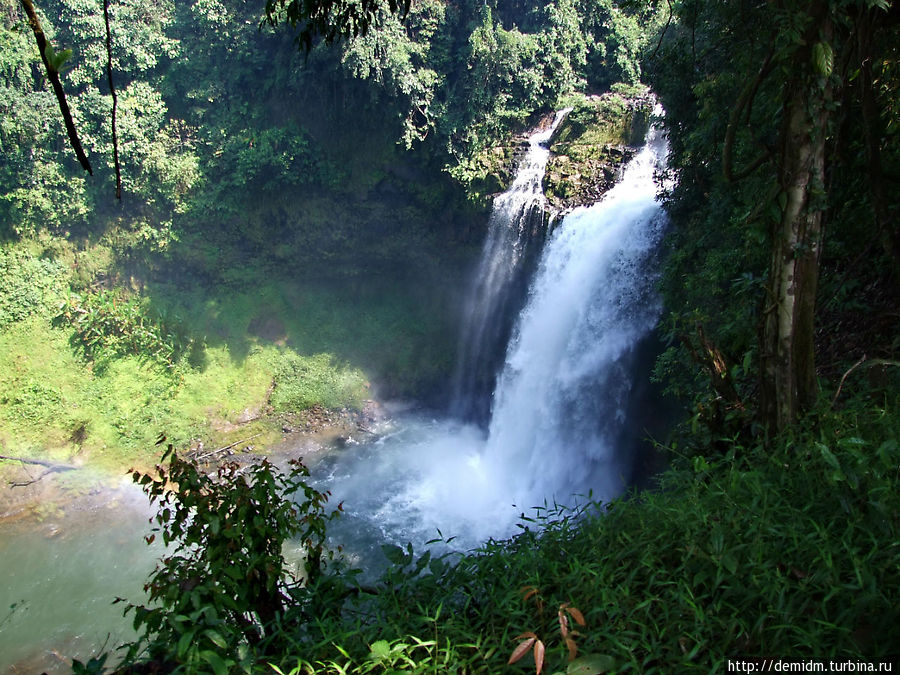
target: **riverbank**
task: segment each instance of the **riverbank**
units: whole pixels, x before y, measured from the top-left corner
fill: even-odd
[[[5,456],[0,463],[0,526],[11,526],[18,523],[52,537],[60,532],[59,520],[72,512],[86,512],[108,507],[124,483],[130,485],[130,469],[150,470],[162,449],[153,447],[135,462],[112,464],[106,459],[96,462],[83,455],[74,457],[70,464]],[[236,440],[213,445],[197,441],[179,450],[212,471],[220,462],[254,463],[265,457],[279,465],[293,458],[309,460],[325,450],[358,442],[377,433],[378,428],[399,404],[385,404],[367,399],[360,410],[342,409],[330,410],[317,406],[299,412],[261,415],[243,423],[214,422],[222,438],[232,438]]]
[[[134,639],[130,617],[122,618],[124,604],[112,606],[116,596],[131,602],[141,602],[141,587],[162,552],[158,542],[149,547],[144,539],[150,533],[151,506],[124,466],[115,467],[80,457],[72,464],[37,463],[6,460],[0,463],[0,565],[7,573],[7,583],[0,590],[0,628],[0,673],[69,673],[73,657],[84,662],[101,651]],[[254,463],[266,458],[278,467],[298,458],[312,465],[323,457],[381,434],[394,416],[409,407],[401,403],[366,400],[360,410],[328,410],[318,406],[293,414],[268,414],[246,424],[266,426],[277,432],[277,441],[263,445],[252,435],[230,445],[210,447],[198,442],[181,450],[194,458],[211,474],[221,462]],[[163,448],[155,447],[144,459],[146,471]],[[221,432],[244,435],[247,425],[234,424]]]

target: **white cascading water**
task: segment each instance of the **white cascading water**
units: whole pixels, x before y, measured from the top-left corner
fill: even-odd
[[[348,450],[322,468],[329,474],[324,483],[345,506],[344,539],[422,543],[440,531],[464,547],[515,533],[519,515],[545,503],[571,503],[573,495],[590,493],[600,502],[618,496],[630,478],[630,466],[618,447],[626,429],[635,347],[652,332],[661,308],[653,292],[654,273],[648,268],[661,235],[665,219],[656,198],[654,171],[664,159],[667,145],[659,131],[651,129],[645,147],[629,162],[619,183],[597,204],[568,213],[546,243],[524,307],[513,330],[504,366],[497,382],[488,430],[453,420],[406,419],[376,442]]]
[[[568,108],[556,113],[554,120],[528,137],[528,149],[521,161],[514,180],[508,190],[494,199],[486,238],[470,291],[462,327],[455,377],[452,384],[451,411],[462,420],[479,419],[480,400],[493,391],[495,374],[493,370],[498,350],[503,350],[508,336],[509,312],[519,310],[516,288],[530,253],[543,239],[548,203],[543,193],[542,182],[550,154],[547,144],[558,126],[572,109]]]
[[[655,327],[661,308],[653,292],[653,275],[647,264],[659,242],[664,219],[655,198],[654,170],[666,147],[658,132],[652,131],[643,150],[631,161],[618,184],[597,204],[577,209],[567,215],[544,249],[529,298],[509,346],[505,365],[497,385],[485,455],[491,472],[501,472],[506,467],[519,467],[509,486],[516,500],[554,497],[565,502],[572,493],[590,491],[603,500],[619,494],[631,476],[615,446],[624,426],[631,389],[634,347]]]

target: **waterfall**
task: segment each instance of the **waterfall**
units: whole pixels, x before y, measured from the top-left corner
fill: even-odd
[[[535,256],[543,241],[548,205],[543,193],[542,182],[550,154],[547,144],[556,129],[572,108],[557,112],[552,122],[528,137],[528,149],[520,163],[514,181],[508,190],[494,199],[487,234],[474,280],[469,292],[461,328],[456,371],[451,390],[451,412],[462,420],[486,421],[489,412],[490,396],[494,389],[497,363],[502,357],[509,338],[509,328],[524,299]]]
[[[637,435],[629,427],[629,410],[635,407],[633,378],[639,344],[650,335],[661,309],[654,292],[653,256],[663,231],[664,217],[656,198],[654,171],[666,156],[665,140],[657,129],[651,129],[645,147],[629,162],[619,183],[594,205],[574,210],[555,228],[542,249],[521,311],[511,330],[494,392],[492,412],[486,428],[454,418],[440,420],[407,418],[375,442],[347,451],[326,465],[325,487],[345,504],[347,539],[420,543],[432,538],[438,529],[464,546],[514,533],[518,515],[546,502],[570,503],[573,495],[591,493],[600,502],[617,496],[631,479],[626,437]],[[507,203],[522,196],[512,191],[498,199],[467,326],[463,365],[471,363],[492,331],[491,320],[501,307],[522,252],[518,244],[524,206],[511,208],[510,223],[496,223]],[[530,143],[536,160],[524,162],[516,183],[530,183],[524,203],[539,202],[540,178],[547,160],[540,145],[544,132]],[[508,244],[506,260],[497,248],[504,237]]]
[[[653,290],[654,275],[648,264],[660,240],[664,218],[655,198],[654,170],[665,153],[665,141],[659,132],[653,129],[643,150],[631,161],[619,183],[599,203],[569,213],[545,246],[527,303],[518,320],[497,385],[485,456],[491,471],[509,473],[509,467],[517,467],[510,489],[512,498],[537,500],[544,496],[565,500],[574,492],[592,491],[603,500],[617,495],[631,477],[621,452],[621,437],[626,425],[636,346],[652,331],[662,310]]]

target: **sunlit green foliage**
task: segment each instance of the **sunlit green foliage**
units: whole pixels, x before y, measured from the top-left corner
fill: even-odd
[[[9,247],[0,247],[0,330],[5,329],[9,324],[24,319],[33,314],[39,314],[46,318],[52,315],[62,298],[66,281],[66,272],[62,265],[53,260],[33,257],[26,250]]]
[[[297,414],[311,406],[355,410],[372,395],[431,397],[450,368],[454,336],[448,325],[423,301],[390,284],[373,285],[367,292],[325,285],[257,285],[253,292],[235,293],[225,299],[203,289],[156,288],[144,297],[81,290],[63,310],[74,320],[50,324],[65,300],[66,277],[58,263],[17,254],[4,281],[9,289],[3,309],[9,321],[0,332],[0,439],[9,451],[28,455],[57,454],[67,459],[79,452],[101,463],[116,465],[140,456],[161,430],[182,447],[200,442],[215,448],[253,436],[257,447],[282,439],[281,414]],[[56,276],[44,275],[47,269],[56,269]],[[43,274],[31,283],[35,269]]]
[[[306,266],[358,247],[391,249],[386,265],[398,264],[398,251],[420,243],[440,253],[438,242],[472,230],[462,193],[441,171],[447,168],[463,185],[471,181],[473,157],[490,145],[556,105],[559,96],[584,86],[590,57],[618,32],[615,21],[586,43],[582,27],[598,24],[600,9],[565,0],[557,3],[466,2],[450,4],[436,0],[413,3],[405,16],[371,5],[378,17],[371,30],[354,32],[341,45],[313,45],[308,55],[299,54],[289,31],[258,24],[264,7],[251,0],[137,3],[131,0],[110,3],[114,75],[119,96],[118,131],[125,195],[123,209],[112,206],[111,100],[105,78],[105,43],[100,0],[47,0],[39,4],[55,46],[74,49],[64,80],[82,139],[98,175],[89,182],[74,169],[51,93],[29,75],[37,59],[15,1],[5,0],[12,24],[3,26],[4,109],[3,144],[9,160],[0,174],[4,230],[10,237],[43,231],[96,235],[114,228],[120,262],[154,270],[167,263],[184,264],[216,278],[242,266],[278,263],[285,245],[300,253]],[[372,188],[405,195],[420,212],[381,216],[366,200]],[[332,212],[346,206],[363,217],[335,214],[326,225],[318,216],[323,207]],[[637,73],[637,51],[628,52],[631,76]],[[603,6],[614,17],[632,17],[630,11]],[[306,209],[310,193],[327,199]],[[430,215],[436,211],[446,215],[436,228]]]
[[[179,667],[185,672],[214,672],[222,675],[237,665],[247,668],[255,655],[277,644],[278,622],[287,614],[298,618],[303,615],[307,585],[317,583],[326,563],[325,526],[330,517],[325,505],[328,498],[302,481],[310,472],[298,461],[287,475],[279,473],[266,461],[248,468],[231,463],[220,466],[214,478],[177,455],[171,444],[162,456],[155,475],[133,472],[133,482],[140,484],[158,510],[149,544],[159,533],[168,550],[147,584],[149,605],[128,605],[141,639],[129,646],[126,662],[139,658],[155,660],[168,670]],[[305,551],[302,579],[291,575],[282,548],[292,536],[300,539]]]
[[[580,14],[584,17],[582,28],[584,32],[587,49],[587,62],[584,73],[590,87],[603,91],[618,81],[635,85],[643,79],[640,59],[642,51],[650,46],[655,35],[656,29],[664,20],[664,14],[652,3],[618,3],[613,0],[579,0],[576,4]],[[619,4],[626,4],[627,8],[621,8]]]
[[[368,384],[360,372],[334,364],[332,355],[322,354],[307,358],[289,353],[278,360],[274,380],[274,389],[269,401],[277,412],[288,412],[306,409],[316,405],[321,405],[327,408],[338,408],[345,406],[360,408],[367,393]]]
[[[423,141],[434,128],[436,111],[433,107],[436,92],[446,75],[435,69],[447,66],[446,62],[441,62],[441,38],[437,31],[446,25],[448,9],[442,2],[432,1],[416,3],[412,12],[402,24],[394,14],[383,17],[379,29],[350,39],[342,55],[342,64],[355,77],[377,83],[380,89],[373,89],[373,96],[379,91],[393,99],[402,99],[397,108],[406,112],[403,119],[402,144],[408,148],[418,141]]]
[[[182,354],[190,348],[191,342],[177,318],[169,318],[150,311],[136,298],[129,298],[120,293],[101,291],[83,296],[72,293],[66,298],[57,317],[60,322],[70,325],[74,330],[73,338],[88,359],[101,364],[110,357],[129,355],[154,361],[173,370]]]
[[[480,153],[578,92],[629,91],[648,72],[668,111],[671,174],[678,182],[666,195],[673,224],[664,276],[670,345],[657,370],[670,389],[695,406],[694,426],[672,449],[680,457],[658,490],[554,520],[529,516],[519,537],[465,554],[387,547],[392,564],[381,583],[363,588],[327,574],[311,592],[280,598],[282,542],[298,525],[278,492],[305,489],[262,465],[246,481],[235,467],[224,467],[218,484],[186,464],[175,465],[180,515],[159,525],[183,546],[151,579],[157,604],[139,609],[150,657],[200,673],[240,666],[264,672],[501,672],[523,632],[541,637],[548,670],[569,668],[557,608],[576,607],[585,615],[577,650],[605,668],[643,672],[724,670],[727,659],[787,654],[866,659],[889,657],[897,621],[897,405],[892,367],[848,375],[841,397],[780,438],[760,441],[746,414],[758,387],[758,334],[772,225],[780,205],[769,174],[753,173],[734,186],[722,174],[722,152],[733,106],[773,46],[792,50],[801,31],[770,3],[636,3],[506,0],[413,3],[405,22],[381,11],[371,29],[335,46],[298,54],[289,32],[259,27],[261,4],[252,0],[111,2],[126,197],[121,208],[112,203],[111,144],[100,0],[45,0],[39,4],[57,50],[73,49],[64,80],[98,176],[92,181],[76,173],[53,100],[34,67],[39,62],[15,0],[0,0],[0,235],[8,245],[0,253],[0,440],[11,454],[72,456],[81,452],[112,461],[141,456],[163,428],[177,446],[281,439],[281,426],[259,418],[316,405],[359,406],[371,379],[382,394],[426,397],[452,367],[453,323],[435,307],[452,306],[470,243],[478,240],[484,215],[467,211],[459,185],[471,182]],[[824,277],[821,289],[823,381],[831,391],[851,363],[864,354],[895,358],[898,345],[895,298],[896,191],[873,189],[898,173],[897,25],[885,23],[869,41],[869,60],[833,60],[824,41],[811,48],[818,74],[847,76],[835,120]],[[778,80],[763,80],[733,137],[734,165],[744,166],[773,144],[783,107]],[[76,324],[53,327],[48,320],[68,285],[90,300],[69,306]],[[724,370],[715,381],[697,362],[722,355]],[[165,311],[187,317],[175,336],[160,317]],[[227,515],[234,530],[249,523],[248,539],[221,536]],[[322,525],[321,501],[307,491],[313,526]],[[159,499],[178,499],[165,483],[149,479]],[[537,589],[544,605],[525,600],[522,587]],[[717,387],[728,381],[736,397],[725,401]],[[106,286],[129,286],[125,295],[98,292]],[[94,365],[71,347],[86,343]],[[324,532],[314,528],[313,561]]]

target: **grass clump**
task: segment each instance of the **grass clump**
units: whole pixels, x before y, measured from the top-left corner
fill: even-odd
[[[0,329],[5,329],[14,322],[23,320],[34,314],[49,316],[54,312],[63,296],[66,285],[66,275],[64,267],[54,260],[36,257],[23,248],[15,248],[4,246],[0,248]]]
[[[360,410],[367,393],[369,385],[362,371],[338,364],[330,354],[319,354],[309,357],[304,357],[291,351],[278,355],[275,366],[274,389],[269,400],[275,412],[290,412],[307,409],[316,405],[331,409],[348,406]]]

